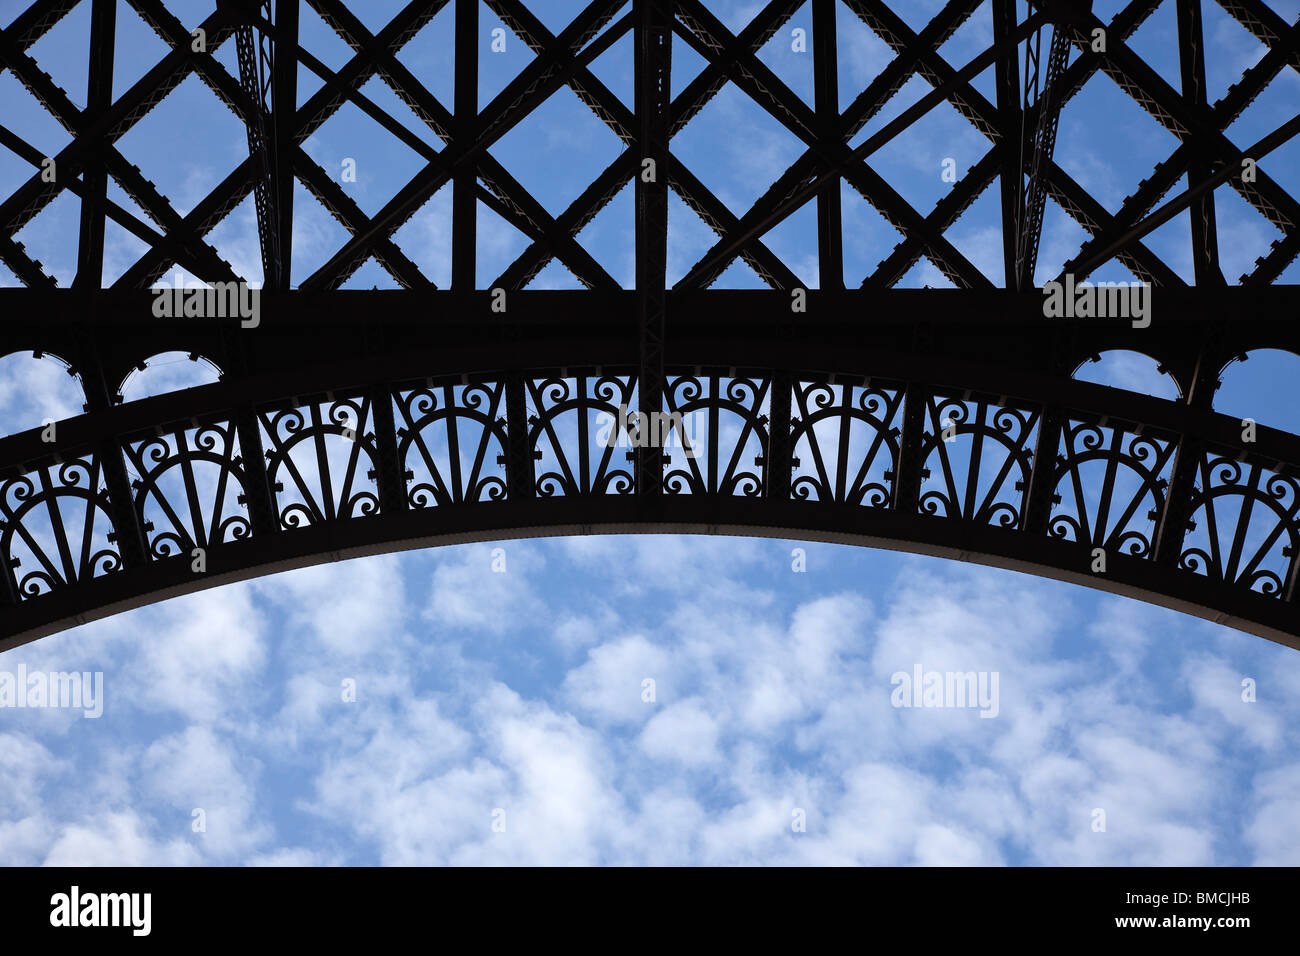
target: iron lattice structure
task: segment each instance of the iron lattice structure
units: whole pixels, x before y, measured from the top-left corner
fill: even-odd
[[[86,413],[59,423],[54,443],[35,428],[0,440],[0,649],[163,597],[314,562],[441,543],[548,534],[681,531],[783,536],[919,551],[1043,574],[1172,606],[1300,648],[1300,438],[1261,426],[1253,443],[1212,404],[1221,369],[1250,349],[1299,349],[1300,288],[1273,284],[1300,251],[1300,203],[1261,170],[1252,182],[1233,175],[1241,159],[1293,136],[1297,120],[1244,152],[1224,132],[1280,71],[1300,69],[1300,32],[1259,0],[1219,0],[1269,51],[1216,103],[1207,102],[1200,0],[1175,0],[1182,82],[1177,91],[1125,44],[1161,0],[1134,0],[1104,23],[1081,2],[1042,2],[1019,21],[1014,0],[952,0],[918,33],[882,0],[812,0],[815,103],[798,98],[756,55],[804,2],[772,0],[734,34],[699,0],[595,0],[556,36],[519,0],[482,0],[537,55],[490,103],[476,102],[481,0],[413,0],[374,34],[339,0],[305,0],[355,52],[336,72],[299,46],[300,1],[223,3],[202,23],[208,50],[193,52],[189,33],[160,0],[128,1],[172,50],[118,98],[111,95],[115,0],[92,1],[88,107],[78,110],[26,52],[76,4],[71,0],[39,0],[0,33],[0,59],[73,137],[57,157],[58,181],[41,178],[42,152],[0,124],[2,144],[32,163],[33,177],[0,204],[0,257],[28,288],[0,290],[0,355],[23,349],[64,358],[85,387]],[[191,73],[247,126],[250,155],[186,215],[179,215],[113,144]],[[1113,214],[1052,159],[1058,111],[1101,70],[1179,142]],[[672,140],[727,83],[734,84],[801,142],[805,151],[744,213],[736,215],[672,152]],[[624,143],[622,153],[563,211],[553,217],[487,150],[565,85]],[[1032,279],[1046,197],[1081,225],[1089,237],[1063,270],[1081,280],[1112,258],[1153,287],[1153,324],[1138,330],[1126,319],[1047,319]],[[265,279],[260,324],[154,318],[149,287],[176,265],[211,283],[241,279],[204,237],[250,194],[255,197]],[[425,164],[377,213],[368,216],[303,149],[304,140],[350,101],[419,153]],[[988,140],[988,150],[929,212],[918,212],[871,166],[870,155],[945,100]],[[1219,265],[1213,187],[1226,183],[1284,235],[1237,285],[1226,284]],[[13,237],[65,188],[82,199],[77,273],[71,289],[60,289]],[[451,288],[438,290],[393,239],[395,231],[446,183],[453,187]],[[904,238],[858,288],[844,288],[841,183],[859,192]],[[636,288],[622,289],[575,237],[629,182],[635,186]],[[691,450],[596,442],[592,416],[624,408],[704,418],[708,435]],[[885,41],[895,56],[845,109],[838,103],[836,4],[842,3]],[[449,110],[395,56],[445,6],[454,6],[456,92]],[[1174,402],[1072,379],[1080,363],[1108,348],[1151,355],[1178,383]],[[302,184],[347,230],[347,240],[315,271],[291,288],[294,183]],[[172,350],[206,357],[223,372],[220,382],[122,404],[119,384],[149,356]],[[991,282],[943,234],[995,182],[1002,215],[1003,284]],[[531,239],[491,286],[509,296],[504,313],[476,282],[476,204],[481,202]],[[809,200],[816,204],[819,289],[808,290],[763,240],[767,231]],[[716,244],[670,289],[665,281],[670,190],[716,233]],[[1189,285],[1142,242],[1150,228],[1189,207],[1196,281]],[[628,33],[635,44],[635,104],[627,105],[590,72],[591,61]],[[936,51],[984,3],[992,2],[993,46],[957,68]],[[109,288],[103,288],[104,233],[111,218],[149,247]],[[373,76],[383,81],[444,144],[435,150],[359,92]],[[933,90],[854,148],[850,143],[913,75]],[[708,61],[696,78],[670,95],[674,36]],[[346,292],[339,287],[372,256],[402,289]],[[528,285],[552,259],[564,263],[586,291],[530,291]],[[739,257],[771,288],[736,292],[709,287]],[[893,288],[925,256],[957,290]],[[110,176],[149,218],[147,223],[107,198]],[[298,102],[299,65],[322,76],[322,89]],[[239,45],[238,77],[211,55],[229,40]],[[970,83],[987,66],[997,73],[993,103]],[[1184,175],[1193,188],[1152,213]],[[1038,50],[1044,30],[1052,36],[1040,79]],[[1093,52],[1094,29],[1106,34],[1106,52]]]

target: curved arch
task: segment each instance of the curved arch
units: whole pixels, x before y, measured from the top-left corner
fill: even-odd
[[[1054,484],[1063,507],[1053,512],[1048,532],[1053,536],[1144,558],[1151,556],[1154,542],[1155,515],[1163,513],[1176,443],[1166,436],[1130,432],[1121,427],[1106,427],[1078,420],[1064,427],[1061,440],[1065,453],[1060,456]]]
[[[484,473],[505,454],[507,439],[501,418],[504,390],[500,382],[492,388],[484,384],[462,385],[447,383],[438,388],[431,384],[394,393],[399,427],[397,458],[408,481],[407,502],[413,509],[504,498],[507,488],[502,478]],[[473,445],[475,452],[469,468],[464,468],[462,449]],[[463,435],[461,424],[471,426],[473,434]]]
[[[51,352],[14,351],[0,356],[0,435],[7,435],[71,417],[81,412],[85,403],[80,377],[69,361]]]
[[[267,300],[260,325],[150,323],[146,299],[123,295],[119,309],[84,325],[74,301],[54,297],[50,323],[16,331],[49,344],[92,342],[75,356],[84,373],[101,383],[148,345],[211,355],[233,373],[219,382],[115,405],[103,402],[58,425],[59,442],[47,445],[35,431],[0,439],[0,482],[47,472],[28,497],[56,503],[64,484],[56,465],[79,458],[101,469],[95,493],[109,519],[120,567],[97,575],[61,575],[34,596],[0,560],[0,649],[135,604],[303,564],[430,544],[548,534],[672,531],[799,537],[917,551],[1042,574],[1174,607],[1299,647],[1297,512],[1276,494],[1300,479],[1300,437],[1264,427],[1246,444],[1238,420],[1200,406],[1067,378],[1085,341],[1094,348],[1143,348],[1188,381],[1258,342],[1293,343],[1294,326],[1274,316],[1223,325],[1217,308],[1197,316],[1201,292],[1170,300],[1168,326],[1078,325],[1044,321],[1036,296],[963,297],[962,305],[987,311],[976,335],[945,292],[809,294],[809,315],[792,324],[788,303],[765,293],[686,293],[668,301],[685,316],[672,330],[659,416],[681,416],[695,455],[672,445],[650,455],[640,447],[664,422],[642,430],[625,417],[639,402],[634,294],[512,292],[509,315],[490,318],[489,296],[330,293],[331,312],[309,295]],[[55,550],[78,554],[85,528],[65,520]],[[658,458],[668,481],[639,488],[642,465]],[[952,320],[917,331],[916,309]],[[1220,460],[1240,461],[1241,477],[1225,482]],[[1298,303],[1274,289],[1278,317]],[[1217,549],[1196,538],[1213,523]],[[863,324],[864,304],[887,311]]]
[[[637,516],[634,496],[611,496],[598,507],[577,498],[538,499],[522,509],[500,501],[490,517],[442,509],[441,521],[432,521],[435,508],[400,516],[367,518],[371,526],[334,529],[323,525],[298,530],[254,551],[251,539],[208,552],[206,573],[196,575],[186,554],[147,568],[127,569],[81,583],[64,596],[57,607],[35,608],[34,600],[11,610],[14,631],[0,637],[2,651],[56,632],[151,603],[260,576],[341,560],[440,546],[535,537],[612,534],[715,534],[803,540],[878,548],[958,560],[1056,579],[1170,608],[1300,649],[1293,607],[1263,593],[1244,597],[1237,587],[1121,554],[1112,557],[1106,576],[1089,572],[1090,550],[1014,538],[1004,529],[980,529],[955,540],[935,529],[908,522],[867,520],[868,508],[851,524],[838,510],[816,515],[781,507],[759,516],[740,498],[723,505],[686,495],[653,520]]]
[[[903,393],[902,389],[868,385],[858,388],[851,385],[834,386],[827,383],[809,383],[796,391],[797,412],[791,421],[794,452],[791,492],[799,500],[831,501],[875,507],[884,507],[889,499],[888,480],[885,476],[897,466],[900,447],[894,431],[902,407]],[[842,451],[832,435],[847,432],[849,438]],[[854,431],[866,433],[866,442],[854,442]],[[857,455],[849,452],[854,445],[859,449]],[[812,464],[803,463],[806,456]]]
[[[1285,349],[1261,348],[1252,350],[1234,358],[1224,365],[1219,374],[1219,385],[1214,397],[1214,408],[1224,414],[1295,433],[1300,433],[1300,405],[1294,402],[1278,402],[1263,383],[1269,381],[1300,381],[1300,353]]]
[[[1029,484],[1034,435],[1038,419],[1038,410],[1000,406],[986,400],[970,400],[936,393],[927,399],[927,429],[921,440],[921,457],[924,464],[919,502],[920,510],[926,514],[1012,528],[1021,526]]]
[[[215,423],[195,428],[180,427],[136,441],[125,441],[122,446],[133,491],[132,502],[143,523],[149,555],[156,559],[189,554],[196,548],[242,539],[252,531],[246,509],[239,500],[248,479],[235,451],[238,442],[232,428]]]
[[[152,396],[213,383],[220,380],[224,374],[216,362],[200,354],[177,351],[158,352],[143,360],[129,371],[118,386],[117,392],[123,402],[135,401]]]
[[[22,601],[51,594],[122,568],[121,556],[113,542],[111,507],[101,479],[101,463],[92,456],[39,467],[32,473],[14,477],[0,484],[0,549],[11,569],[13,591]],[[63,533],[64,525],[71,523],[80,533],[73,539]]]
[[[575,533],[685,532],[799,537],[920,552],[1041,574],[1150,600],[1300,647],[1300,617],[1293,602],[1300,528],[1300,493],[1279,512],[1275,490],[1300,487],[1300,470],[1278,461],[1300,461],[1300,439],[1267,433],[1251,463],[1250,497],[1279,518],[1264,551],[1287,541],[1286,565],[1259,587],[1261,562],[1235,548],[1201,551],[1170,536],[1168,476],[1175,450],[1201,448],[1202,471],[1220,473],[1234,420],[1149,398],[1141,424],[1094,409],[1133,410],[1131,395],[1074,382],[1061,408],[1031,397],[998,399],[949,387],[827,381],[806,371],[700,376],[679,368],[669,375],[670,407],[710,418],[710,429],[681,481],[656,500],[637,495],[633,468],[613,465],[614,442],[597,443],[590,417],[635,400],[633,373],[615,368],[557,374],[480,373],[467,385],[450,376],[413,386],[374,384],[318,399],[269,400],[246,416],[227,382],[102,410],[90,432],[117,434],[133,480],[129,511],[114,507],[113,496],[95,480],[98,509],[112,518],[116,544],[112,562],[88,575],[86,551],[40,593],[13,577],[0,628],[1,648],[122,609],[238,579],[345,557],[464,541]],[[28,508],[79,492],[58,469],[39,464],[40,484],[19,473]],[[1229,491],[1193,485],[1186,506],[1193,515],[1246,485],[1237,481]],[[163,421],[182,399],[198,423],[131,430],[130,421]],[[431,493],[406,465],[415,454],[429,470]],[[728,441],[715,423],[725,414],[742,420]],[[24,513],[10,510],[8,541],[24,527]],[[804,453],[813,466],[807,482],[792,481]],[[1109,555],[1104,574],[1092,571],[1096,547]],[[462,422],[472,425],[478,440],[460,444]],[[189,560],[194,547],[206,551],[201,573]],[[62,540],[68,546],[80,528],[67,527]],[[741,456],[756,449],[752,467]]]
[[[1179,398],[1183,393],[1183,388],[1173,375],[1164,369],[1158,359],[1142,351],[1134,349],[1107,349],[1087,358],[1073,370],[1072,375],[1076,380],[1111,386],[1171,400]]]
[[[263,435],[269,446],[266,453],[268,482],[281,493],[277,501],[281,524],[285,529],[377,514],[380,502],[372,488],[376,454],[374,434],[369,428],[370,399],[360,397],[279,409],[259,416]]]
[[[1300,532],[1297,528],[1297,516],[1300,512],[1300,481],[1222,456],[1208,456],[1200,462],[1199,480],[1191,504],[1192,529],[1180,558],[1180,566],[1202,574],[1268,594],[1281,594],[1286,585],[1290,570],[1290,557],[1300,551]]]

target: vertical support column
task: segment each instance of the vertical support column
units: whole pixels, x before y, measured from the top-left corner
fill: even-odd
[[[995,66],[996,106],[1004,133],[1000,146],[1002,156],[1000,182],[1000,193],[1004,258],[1005,288],[1017,290],[1019,278],[1016,269],[1018,226],[1022,213],[1021,189],[1023,182],[1022,152],[1023,144],[1019,73],[1017,48],[1013,47],[997,59]],[[1016,26],[1016,0],[992,0],[994,45],[1000,44],[1013,33]]]
[[[275,0],[275,13],[278,39],[275,46],[272,87],[272,123],[268,134],[271,138],[269,151],[274,169],[273,199],[276,212],[277,245],[279,250],[280,276],[278,291],[289,290],[292,279],[292,244],[294,191],[293,156],[297,148],[295,122],[297,106],[297,51],[299,31],[299,0]]]
[[[836,26],[836,0],[812,0],[815,84],[815,110],[826,140],[838,142],[840,134]],[[840,179],[835,177],[820,188],[817,199],[819,289],[843,290],[842,218],[841,213]]]
[[[149,561],[149,551],[143,521],[136,507],[118,436],[105,436],[95,443],[94,452],[99,463],[108,493],[110,517],[114,530],[114,540],[124,567],[129,568],[145,566]],[[81,374],[87,400],[87,412],[110,408],[114,392],[107,381],[95,341],[79,342],[77,369]]]
[[[260,21],[252,25],[239,27],[235,32],[236,48],[241,85],[248,100],[248,114],[245,119],[249,156],[254,165],[256,179],[254,195],[263,273],[263,288],[278,290],[283,286],[279,244],[279,220],[275,202],[276,192],[275,138],[273,123],[268,127],[270,84],[274,82],[271,40],[266,27]],[[272,16],[271,0],[264,0],[258,12],[259,19],[270,25]]]
[[[1205,452],[1204,444],[1183,434],[1175,455],[1165,502],[1154,537],[1153,551],[1155,561],[1160,564],[1176,568],[1180,559],[1190,516],[1190,501],[1195,485],[1196,474]]]
[[[766,494],[768,498],[779,501],[789,500],[791,485],[793,444],[791,440],[791,412],[794,378],[791,372],[773,371],[771,380],[769,402],[770,414],[768,444],[765,463],[766,469]]]
[[[16,569],[11,566],[12,556],[9,552],[0,552],[0,609],[18,605],[20,601],[17,585]]]
[[[528,499],[534,496],[533,456],[529,441],[529,427],[525,389],[525,379],[522,373],[516,372],[509,375],[506,380],[507,446],[505,460],[507,475],[507,493],[510,500]]]
[[[1182,96],[1194,110],[1204,110],[1207,104],[1202,22],[1200,0],[1178,0],[1176,4]],[[1195,200],[1189,211],[1191,226],[1195,280],[1197,285],[1223,285],[1225,281],[1220,269],[1213,190],[1208,190]],[[1207,154],[1205,140],[1194,140],[1189,144],[1192,156],[1188,171],[1188,185],[1208,180],[1213,174],[1213,157]]]
[[[1055,486],[1056,461],[1065,420],[1065,411],[1059,407],[1049,406],[1044,408],[1040,419],[1024,513],[1023,529],[1029,534],[1040,537],[1048,535],[1051,508],[1056,499]]]
[[[235,411],[234,417],[239,443],[241,460],[245,478],[244,494],[239,499],[247,508],[253,536],[263,536],[274,534],[278,529],[278,518],[267,471],[265,454],[255,412],[251,406]]]
[[[456,135],[465,150],[474,140],[478,114],[478,44],[479,0],[455,0],[455,59],[454,115]],[[453,181],[452,240],[452,289],[460,291],[474,290],[476,283],[476,172],[472,163],[468,163],[455,173]]]
[[[925,391],[916,383],[909,383],[905,390],[902,428],[899,459],[894,475],[893,510],[906,515],[916,514],[919,505],[920,489],[923,477],[923,444],[927,398]]]
[[[1290,603],[1296,602],[1297,585],[1300,580],[1300,553],[1291,554],[1291,563],[1283,584],[1281,595],[1283,601]]]
[[[277,533],[280,528],[274,488],[270,485],[266,454],[255,406],[249,404],[233,409],[231,413],[238,439],[241,463],[244,474],[244,490],[237,500],[246,507],[253,535],[265,537]],[[236,376],[247,376],[254,370],[248,354],[254,331],[234,330],[223,336],[223,353],[219,358],[228,374]],[[265,309],[274,308],[274,300],[263,299],[263,321],[274,320],[274,315],[265,315]]]
[[[84,191],[80,209],[80,227],[77,269],[73,284],[74,288],[100,289],[102,282],[103,259],[107,200],[107,168],[101,157],[100,161],[88,163],[83,174]],[[114,56],[116,0],[92,0],[86,117],[102,116],[111,106],[112,81]]]
[[[368,396],[371,403],[371,416],[374,427],[376,450],[375,468],[373,475],[376,481],[381,513],[391,514],[407,510],[408,504],[403,464],[399,457],[398,444],[391,386],[386,382],[369,389]]]
[[[664,337],[666,310],[666,256],[671,86],[672,0],[635,0],[635,94],[640,158],[635,183],[636,221],[636,276],[640,317],[638,404],[642,418],[662,412],[665,383],[664,360]],[[644,499],[657,498],[663,491],[663,449],[649,445],[636,449],[636,492]]]
[[[1160,564],[1176,568],[1181,557],[1188,522],[1191,515],[1191,500],[1198,471],[1206,451],[1205,442],[1185,434],[1180,436],[1178,448],[1175,454],[1165,501],[1153,539],[1154,560]],[[1217,384],[1217,366],[1211,359],[1209,347],[1203,347],[1186,397],[1186,405],[1207,410],[1211,407],[1214,389]]]

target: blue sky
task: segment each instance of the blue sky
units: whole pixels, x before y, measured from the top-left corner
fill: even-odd
[[[0,863],[1300,863],[1300,745],[1300,655],[1262,640],[1145,604],[1037,578],[889,552],[789,541],[695,537],[611,537],[501,542],[349,561],[213,590],[88,625],[0,655],[0,669],[104,671],[105,716],[93,721],[64,710],[0,710]],[[247,154],[241,126],[193,76],[118,144],[183,214]],[[1112,211],[1176,142],[1101,74],[1067,105],[1055,153],[1060,164]],[[739,216],[799,153],[796,140],[729,86],[673,142],[673,152]],[[490,151],[556,215],[619,153],[619,141],[566,89]],[[415,155],[349,105],[321,128],[304,148],[337,181],[345,158],[356,159],[357,181],[339,183],[370,214],[421,168]],[[939,176],[946,156],[963,172],[983,155],[988,142],[945,103],[870,163],[923,214],[952,186]],[[10,433],[79,412],[79,386],[51,359],[0,357],[0,421]],[[1282,398],[1300,359],[1261,352],[1227,370],[1217,408],[1295,431],[1300,414]],[[1000,713],[891,707],[891,675],[921,665],[926,670],[999,672]],[[1234,283],[1279,234],[1228,188],[1215,191],[1224,273]],[[901,239],[855,192],[844,190],[845,282],[855,286]],[[76,267],[77,197],[65,193],[17,236],[67,286]],[[1265,49],[1215,5],[1204,5],[1210,99],[1214,101]],[[450,189],[442,189],[394,237],[440,287],[449,280]],[[89,3],[85,0],[30,53],[83,106]],[[632,284],[632,210],[630,185],[578,238],[617,281]],[[971,262],[1001,284],[996,184],[946,234]],[[450,6],[404,48],[399,58],[451,108]],[[841,6],[840,94],[846,105],[889,60],[889,50]],[[329,259],[346,235],[300,186],[295,216],[295,282]],[[3,122],[51,155],[69,139],[8,72],[0,75]],[[1228,132],[1243,147],[1288,119],[1300,92],[1291,70],[1280,75]],[[126,3],[119,8],[115,96],[130,86],[164,50]],[[764,240],[810,287],[817,285],[815,217],[801,209]],[[796,93],[812,102],[811,55],[790,50],[790,30],[812,26],[806,5],[759,55]],[[248,200],[208,237],[241,274],[260,279],[255,220]],[[478,283],[486,288],[528,241],[480,206]],[[669,282],[684,274],[713,241],[711,231],[677,200],[670,207]],[[126,401],[212,379],[210,368],[163,355],[122,387]],[[1079,377],[1174,397],[1150,359],[1112,352]],[[1173,0],[1166,0],[1130,43],[1178,88]],[[495,15],[483,8],[480,101],[485,104],[532,56],[512,34],[502,55],[489,52]],[[1084,233],[1048,201],[1039,280],[1075,253]],[[1191,262],[1185,213],[1150,236],[1149,247],[1190,282]],[[991,42],[987,3],[941,50],[958,67]],[[630,101],[632,47],[625,37],[592,67],[614,93]],[[302,42],[332,69],[343,66],[350,51],[306,8]],[[110,223],[106,282],[128,269],[144,247]],[[1295,193],[1300,156],[1293,142],[1259,165]],[[374,79],[363,90],[435,146],[434,136]],[[556,33],[584,4],[559,0],[528,5]],[[7,195],[32,174],[21,158],[0,154],[0,187]],[[855,143],[927,91],[913,78]],[[348,280],[351,288],[395,284],[373,260]],[[402,4],[377,1],[357,13],[376,32]],[[900,284],[945,286],[948,280],[923,259]],[[708,4],[736,32],[757,4]],[[678,41],[675,92],[703,65]],[[572,288],[577,280],[552,262],[533,287]],[[918,31],[940,4],[909,2],[899,14]],[[715,286],[757,288],[758,280],[739,262]],[[173,4],[187,28],[202,20],[212,4]],[[1258,701],[1241,701],[1242,679],[1258,682]],[[1300,9],[1294,2],[1272,4],[1290,22]],[[192,831],[193,809],[205,810],[207,831]],[[233,41],[216,54],[234,74]],[[794,810],[806,813],[806,833],[790,829]],[[343,681],[356,681],[357,700],[342,701]],[[1106,810],[1106,832],[1092,829],[1095,809]],[[1130,278],[1113,262],[1097,278]],[[22,7],[0,0],[1,24]],[[643,680],[655,680],[656,700],[642,700]],[[992,100],[991,73],[974,84]],[[302,100],[318,85],[302,74]],[[1095,3],[1104,20],[1119,5]]]

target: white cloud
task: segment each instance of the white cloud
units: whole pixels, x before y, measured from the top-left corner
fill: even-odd
[[[190,866],[202,862],[198,851],[191,845],[178,838],[162,841],[150,837],[144,820],[131,812],[106,812],[88,816],[83,822],[66,826],[59,832],[43,863],[48,866]]]
[[[831,548],[798,603],[758,588],[770,571],[786,576],[785,547],[744,545],[728,560],[725,542],[685,543],[656,558],[641,540],[613,539],[613,548],[566,541],[508,545],[509,571],[494,575],[487,547],[319,568],[147,609],[32,646],[52,662],[84,655],[122,662],[104,727],[122,743],[95,751],[76,799],[51,797],[82,739],[76,723],[35,721],[8,751],[23,755],[0,829],[15,860],[300,863],[468,863],[1131,864],[1293,861],[1299,851],[1289,814],[1295,752],[1279,731],[1298,709],[1282,689],[1298,684],[1291,653],[1190,621],[1181,661],[1162,654],[1172,614],[1015,575],[910,559],[882,564],[898,577],[865,597],[839,588],[860,552]],[[889,676],[918,662],[928,670],[999,670],[1000,714],[990,721],[971,710],[895,709]],[[702,574],[711,561],[746,584],[738,589],[634,587],[639,573],[657,562],[666,574]],[[628,588],[624,599],[575,610],[549,584],[578,572]],[[502,577],[531,604],[522,621],[492,618]],[[438,609],[461,624],[432,640],[402,626]],[[1239,673],[1271,675],[1267,703],[1239,704]],[[131,734],[131,714],[157,714],[186,713],[187,725]],[[1062,593],[1101,609],[1090,628],[1070,625]],[[305,816],[323,840],[305,847],[283,838]],[[301,782],[286,798],[265,771],[271,766]],[[208,833],[189,833],[191,807],[208,811]],[[357,702],[339,699],[343,676],[357,679]],[[1243,775],[1238,740],[1258,755]],[[482,647],[467,634],[512,634]],[[655,702],[641,699],[646,677],[655,679]],[[1091,826],[1097,808],[1107,814],[1104,833]],[[790,826],[801,811],[807,832]],[[433,580],[427,595],[411,583]]]
[[[651,757],[659,760],[674,761],[689,767],[701,767],[718,761],[718,724],[699,699],[690,699],[670,706],[660,711],[647,723],[640,736],[640,747]]]

